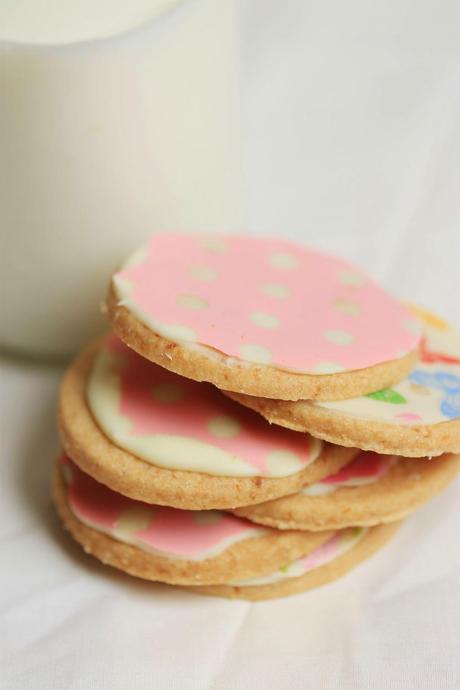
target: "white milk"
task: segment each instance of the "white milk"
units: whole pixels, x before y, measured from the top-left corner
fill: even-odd
[[[0,123],[0,272],[2,284],[0,303],[0,342],[3,347],[46,355],[66,355],[82,345],[100,326],[99,303],[103,299],[109,276],[124,255],[155,230],[232,230],[240,224],[239,171],[239,113],[237,93],[237,48],[235,0],[187,0],[180,3],[150,0],[106,0],[100,3],[88,0],[0,0]]]

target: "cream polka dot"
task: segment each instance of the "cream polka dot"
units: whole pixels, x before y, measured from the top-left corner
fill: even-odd
[[[202,247],[207,250],[216,253],[225,253],[227,250],[227,244],[223,238],[217,237],[207,237],[202,239]]]
[[[247,361],[255,363],[266,364],[270,363],[272,356],[271,352],[268,348],[255,344],[244,344],[239,346],[239,351],[242,358]]]
[[[364,285],[367,281],[365,276],[352,270],[342,270],[339,276],[342,283],[350,286],[357,287]]]
[[[278,283],[265,283],[262,287],[262,292],[267,295],[279,299],[284,299],[290,296],[290,291],[288,287],[282,284]]]
[[[160,402],[165,403],[173,403],[183,398],[184,394],[183,389],[179,385],[172,383],[161,383],[154,386],[152,392],[155,399]]]
[[[344,345],[344,346],[352,344],[354,341],[354,336],[347,331],[339,330],[329,330],[324,332],[324,338],[330,342],[336,345]]]
[[[284,476],[298,471],[303,467],[299,458],[294,452],[285,450],[276,450],[268,453],[266,457],[266,464],[272,476]]]
[[[275,316],[262,312],[253,312],[251,315],[251,321],[257,326],[261,328],[268,329],[274,329],[278,327],[280,323],[279,319]]]
[[[218,272],[214,268],[207,266],[203,266],[198,265],[194,266],[190,266],[188,270],[190,275],[194,278],[201,281],[206,281],[206,282],[215,280],[218,276]]]
[[[329,362],[323,361],[325,362],[320,362],[315,365],[312,370],[316,373],[321,374],[329,374],[338,373],[344,370],[343,366],[337,363],[333,362]]]
[[[152,520],[154,513],[152,509],[142,506],[134,506],[126,509],[121,512],[115,524],[115,531],[121,534],[131,534],[144,529],[148,528]]]
[[[352,301],[344,299],[335,299],[332,303],[333,308],[338,311],[345,314],[352,315],[358,315],[361,310],[360,306],[356,303]]]
[[[197,524],[205,526],[210,525],[214,525],[222,520],[223,515],[220,511],[212,510],[198,511],[190,511],[192,514],[192,518]]]
[[[194,342],[197,340],[197,336],[194,330],[186,326],[178,324],[164,324],[160,326],[160,333],[166,338],[176,342],[185,341],[189,341]]]
[[[176,299],[177,304],[188,309],[203,309],[209,306],[206,300],[200,297],[191,294],[183,293],[177,296]]]
[[[283,269],[287,270],[295,268],[298,264],[298,259],[294,256],[287,253],[277,252],[270,255],[269,260],[270,265],[274,267],[279,269]]]
[[[208,429],[211,434],[219,438],[232,438],[238,435],[241,429],[241,425],[237,421],[230,417],[223,415],[219,415],[210,420],[208,424]]]

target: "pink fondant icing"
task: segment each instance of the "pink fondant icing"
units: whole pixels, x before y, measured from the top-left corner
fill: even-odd
[[[393,462],[391,457],[381,455],[372,451],[361,452],[361,453],[353,460],[338,471],[338,472],[320,480],[320,483],[338,485],[351,482],[355,480],[369,479],[374,481],[378,479],[386,473]]]
[[[342,552],[346,549],[347,539],[350,539],[350,546],[355,545],[351,542],[355,541],[349,534],[347,530],[339,530],[326,542],[309,554],[298,560],[305,574],[306,573],[327,563],[333,560]]]
[[[146,258],[116,274],[130,284],[127,303],[157,323],[179,325],[193,330],[199,343],[213,348],[229,356],[246,360],[244,345],[256,345],[268,355],[265,362],[288,370],[327,373],[327,365],[336,371],[360,369],[398,358],[417,347],[421,339],[407,310],[369,278],[346,261],[277,239],[231,236],[216,240],[224,243],[219,251],[208,247],[203,237],[172,234],[160,234],[151,237]],[[181,295],[192,296],[201,302],[203,308],[194,308],[180,299]],[[197,277],[196,268],[208,270],[208,280]]]
[[[414,423],[421,422],[423,421],[422,417],[419,415],[420,414],[407,412],[407,413],[396,414],[394,419],[396,419],[407,422],[408,423]]]
[[[76,516],[96,529],[115,533],[119,527],[119,521],[125,511],[136,508],[145,509],[147,516],[151,515],[151,519],[147,527],[135,530],[131,534],[138,542],[158,551],[183,557],[193,557],[215,549],[233,539],[248,538],[261,531],[248,521],[220,511],[206,511],[205,515],[200,511],[190,511],[152,505],[131,499],[115,492],[83,472],[64,454],[59,462],[68,469],[68,501],[70,509]]]
[[[266,462],[268,454],[277,451],[287,451],[295,454],[299,462],[299,471],[316,459],[317,446],[310,435],[270,425],[263,417],[225,397],[212,385],[193,381],[179,376],[148,361],[126,346],[111,334],[105,342],[105,346],[122,356],[123,363],[119,368],[121,380],[120,413],[132,423],[132,435],[168,434],[196,439],[229,452],[243,459],[263,474],[271,474]],[[213,419],[228,417],[237,423],[239,430],[233,437],[217,436],[210,431]],[[154,394],[155,388],[165,384],[176,386],[181,397],[169,403],[157,399]]]

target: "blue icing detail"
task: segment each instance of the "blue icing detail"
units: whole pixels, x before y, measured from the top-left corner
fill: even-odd
[[[451,419],[455,418],[460,417],[460,392],[455,392],[457,394],[449,395],[441,401],[441,407],[440,407],[442,414]]]
[[[460,393],[460,377],[456,376],[457,375],[441,372],[435,374],[437,385],[441,390],[446,392],[453,393]]]
[[[414,370],[409,376],[409,380],[415,384],[422,385],[427,387],[436,388],[436,383],[435,377],[433,374],[419,370]]]
[[[439,390],[446,395],[441,401],[440,406],[440,410],[443,415],[449,419],[460,417],[460,377],[442,370],[433,373],[420,370],[415,370],[409,376],[409,380],[414,383]]]
[[[420,370],[414,370],[409,376],[409,380],[414,383],[437,389],[450,394],[455,394],[460,393],[460,377],[458,376],[441,370],[433,373],[427,372]]]

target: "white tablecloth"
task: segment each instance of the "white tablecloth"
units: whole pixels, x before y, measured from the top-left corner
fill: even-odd
[[[59,368],[3,358],[0,375],[1,426],[0,579],[0,688],[7,690],[170,690],[343,690],[453,690],[460,687],[460,665],[458,656],[460,561],[458,534],[460,523],[460,482],[453,486],[406,523],[392,543],[356,571],[333,585],[285,600],[254,604],[207,598],[128,578],[90,559],[62,532],[49,498],[49,474],[58,446],[54,423]],[[407,0],[385,3],[254,0],[244,4],[241,17],[247,224],[250,231],[281,233],[342,254],[364,266],[401,297],[419,302],[460,323],[459,290],[460,245],[458,175],[460,168],[459,90],[460,84],[459,4],[453,1]]]

